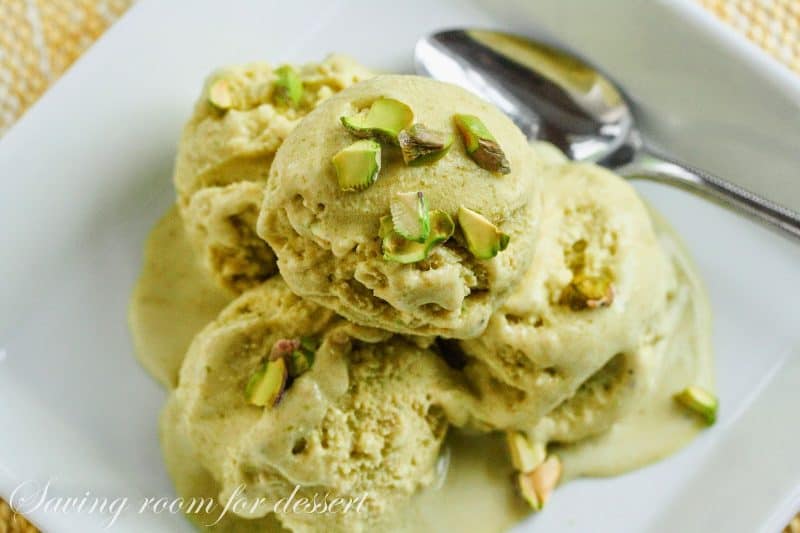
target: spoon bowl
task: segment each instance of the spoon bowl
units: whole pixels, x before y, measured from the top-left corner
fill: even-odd
[[[554,45],[507,33],[477,29],[454,29],[434,33],[419,40],[415,49],[415,65],[418,73],[461,86],[494,104],[508,115],[530,140],[545,140],[559,147],[570,159],[590,161],[609,167],[624,177],[650,179],[692,191],[794,238],[800,240],[800,214],[730,182],[669,158],[646,145],[635,126],[635,114],[623,90],[590,63]]]
[[[436,33],[418,41],[415,52],[416,68],[419,73],[464,87],[496,105],[507,114],[530,139],[542,139],[553,143],[572,159],[602,161],[619,149],[632,134],[633,115],[622,93],[602,74],[580,59],[547,44],[531,41],[518,36],[486,30],[450,30]]]

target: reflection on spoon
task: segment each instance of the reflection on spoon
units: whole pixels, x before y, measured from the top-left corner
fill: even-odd
[[[462,86],[496,105],[508,115],[530,139],[545,140],[555,145],[572,159],[593,161],[612,168],[623,177],[649,179],[677,186],[701,195],[795,238],[800,238],[800,214],[735,184],[668,158],[645,146],[635,126],[633,112],[622,90],[600,71],[576,56],[547,44],[499,32],[469,29],[442,31],[420,39],[415,49],[415,64],[419,73]]]

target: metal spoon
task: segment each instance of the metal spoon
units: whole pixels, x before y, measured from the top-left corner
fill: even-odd
[[[590,64],[562,50],[518,36],[483,30],[450,30],[436,33],[418,40],[415,51],[415,62],[418,73],[462,86],[496,105],[509,116],[529,138],[548,141],[556,145],[572,159],[593,161],[610,168],[626,178],[644,178],[677,186],[699,194],[796,238],[800,238],[800,214],[732,183],[658,154],[644,144],[635,125],[633,111],[622,90]]]

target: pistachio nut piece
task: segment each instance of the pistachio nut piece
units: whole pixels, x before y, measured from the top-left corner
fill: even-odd
[[[518,431],[506,431],[506,441],[513,466],[517,471],[525,473],[533,471],[536,468],[545,460],[546,449],[543,443],[531,443],[527,437],[522,433]]]
[[[503,151],[493,136],[479,118],[473,115],[455,114],[454,122],[462,137],[468,155],[481,167],[492,172],[496,172],[507,175],[510,171],[509,163]]]
[[[381,216],[379,230],[378,234],[379,238],[383,239],[389,235],[390,233],[394,231],[394,228],[391,215],[386,215],[382,217]]]
[[[385,260],[404,264],[414,263],[426,259],[428,254],[428,248],[426,244],[406,239],[396,231],[392,230],[382,241],[382,247],[383,255]]]
[[[699,415],[705,422],[709,426],[714,424],[716,420],[719,404],[718,398],[710,392],[698,386],[694,385],[688,387],[674,396],[675,400],[680,404],[691,411]]]
[[[447,213],[440,210],[430,210],[430,231],[425,243],[408,240],[394,230],[390,217],[382,217],[379,235],[382,240],[382,252],[385,260],[407,264],[413,263],[427,259],[432,249],[450,238],[454,231],[455,226],[451,218]]]
[[[529,473],[518,472],[514,474],[514,480],[518,494],[522,497],[532,510],[538,511],[543,507],[536,492],[533,482]]]
[[[209,85],[207,93],[208,102],[215,108],[221,111],[226,111],[233,107],[233,94],[229,82],[223,78],[218,78]]]
[[[313,337],[301,337],[298,342],[299,346],[291,352],[288,358],[288,365],[289,375],[294,379],[307,371],[313,366],[315,355],[319,345],[318,340]]]
[[[279,339],[274,342],[269,354],[268,359],[270,361],[289,356],[292,352],[300,347],[300,343],[299,339],[293,338],[291,339]]]
[[[392,220],[394,230],[406,239],[422,243],[426,241],[430,232],[430,221],[428,205],[423,193],[424,192],[409,192],[397,193],[391,201],[390,205],[390,209]]]
[[[381,142],[398,145],[398,135],[401,131],[410,126],[413,120],[413,112],[409,106],[395,99],[382,97],[374,101],[366,112],[351,116],[344,116],[340,119],[345,128],[353,135],[360,138],[373,138]]]
[[[445,155],[449,150],[453,141],[453,134],[432,130],[421,124],[414,124],[410,128],[400,131],[398,135],[398,141],[404,162],[408,165],[415,166],[435,162]]]
[[[560,459],[556,455],[551,455],[530,474],[532,478],[535,489],[542,507],[546,504],[555,488],[560,481],[563,469]]]
[[[273,360],[269,360],[263,363],[256,372],[252,375],[247,384],[245,390],[245,396],[248,402],[254,405],[264,407],[273,407],[279,402],[285,389],[288,377],[288,372],[286,360],[283,356]]]
[[[288,363],[288,370],[289,374],[292,378],[296,378],[308,371],[312,367],[314,360],[314,353],[303,350],[294,350],[287,359]]]
[[[275,69],[276,79],[274,83],[273,92],[273,97],[277,103],[290,107],[297,107],[302,99],[303,93],[303,84],[297,72],[291,66],[285,65]]]
[[[336,172],[338,183],[341,189],[347,191],[356,191],[365,189],[377,179],[381,166],[381,149],[380,144],[372,140],[360,140],[343,149],[333,156],[332,162]]]
[[[430,251],[433,247],[446,241],[453,235],[455,227],[453,220],[448,213],[437,209],[430,211],[430,233],[427,242]]]
[[[562,304],[567,305],[574,311],[578,311],[586,309],[595,309],[601,307],[606,307],[612,304],[614,299],[614,287],[612,282],[607,276],[599,275],[594,276],[578,273],[573,278],[569,285],[563,291],[560,300]]]
[[[314,353],[319,347],[320,343],[318,339],[314,337],[308,336],[304,336],[300,338],[300,347],[304,350]]]
[[[562,473],[562,465],[560,460],[557,456],[551,455],[535,469],[530,472],[517,474],[517,486],[522,496],[534,510],[541,510],[549,499],[554,489],[560,480]]]
[[[478,259],[490,259],[494,257],[501,251],[505,250],[509,243],[510,237],[501,231],[487,219],[478,213],[465,207],[461,206],[458,212],[458,222],[466,239],[469,251]]]

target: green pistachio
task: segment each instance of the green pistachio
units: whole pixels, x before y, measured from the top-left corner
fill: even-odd
[[[700,416],[708,426],[715,424],[719,403],[717,397],[708,391],[698,386],[690,386],[674,396],[677,402],[686,408]]]
[[[297,107],[302,99],[303,91],[303,83],[296,71],[291,66],[285,65],[275,69],[276,79],[274,83],[273,96],[276,102],[289,107]]]
[[[453,135],[448,133],[432,130],[421,124],[414,124],[408,129],[402,130],[398,135],[398,141],[404,161],[407,165],[414,166],[435,162],[445,155],[449,150],[453,141]]]
[[[347,117],[341,117],[341,122],[348,131],[356,137],[365,138],[373,138],[381,142],[394,145],[398,145],[398,135],[401,131],[410,126],[413,120],[413,112],[409,106],[395,99],[382,97],[375,100],[366,112]]]
[[[381,222],[381,234],[383,255],[386,260],[405,264],[414,263],[426,259],[434,247],[444,242],[451,237],[454,231],[454,224],[451,217],[445,212],[438,210],[430,210],[430,229],[428,237],[424,243],[408,240],[401,235],[390,226],[391,221],[384,217]]]
[[[537,468],[545,459],[546,453],[546,449],[544,445],[540,443],[532,444],[524,434],[518,431],[506,431],[506,441],[510,457],[515,470],[525,473],[530,472]]]
[[[430,220],[428,206],[427,202],[422,192],[406,192],[396,194],[390,204],[390,208],[393,226],[394,230],[406,239],[422,243],[426,241],[430,232]]]
[[[298,340],[299,346],[291,352],[288,358],[289,375],[294,379],[310,369],[314,363],[316,351],[319,345],[318,341],[312,337],[303,337]]]
[[[519,492],[533,510],[538,511],[544,507],[561,478],[563,468],[560,460],[557,456],[551,455],[532,471],[528,472],[521,472],[516,475],[516,481]]]
[[[494,257],[501,251],[506,249],[510,241],[510,237],[501,231],[487,219],[478,213],[465,207],[461,206],[458,212],[458,222],[465,237],[469,251],[478,259],[490,259]]]
[[[245,396],[248,402],[254,405],[264,407],[273,407],[280,401],[286,385],[288,377],[288,372],[286,360],[283,356],[273,360],[269,360],[263,363],[256,372],[252,375],[247,384],[245,390]]]
[[[207,95],[208,102],[215,108],[221,111],[226,111],[233,107],[233,94],[229,82],[223,78],[218,78],[209,85]]]
[[[381,166],[381,145],[373,140],[360,140],[343,149],[333,156],[332,161],[340,188],[346,191],[356,191],[365,189],[377,179]]]
[[[456,114],[454,118],[454,122],[462,137],[468,155],[481,167],[492,172],[506,174],[510,172],[510,168],[507,158],[494,137],[478,117],[472,115]]]
[[[563,290],[560,301],[564,305],[569,306],[572,310],[577,311],[585,309],[595,309],[601,307],[606,307],[612,304],[614,299],[614,287],[612,282],[607,276],[595,275],[595,276],[578,273],[573,278],[569,285]]]

